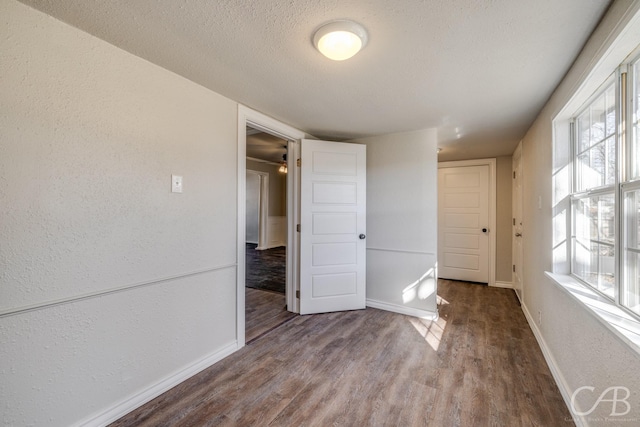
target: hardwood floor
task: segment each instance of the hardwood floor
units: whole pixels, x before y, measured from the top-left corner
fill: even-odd
[[[328,426],[572,426],[571,418],[532,333],[519,307],[513,291],[459,282],[439,281],[440,317],[437,321],[428,321],[374,309],[297,317],[264,334],[241,350],[179,385],[114,423],[113,426]]]
[[[286,248],[280,247],[257,251],[255,244],[247,243],[245,248],[246,252],[245,303],[245,335],[246,343],[250,343],[260,336],[294,317],[293,313],[287,312],[286,307],[285,289],[286,283]]]
[[[247,287],[258,289],[268,290],[285,294],[286,272],[286,247],[279,247],[263,250],[255,250],[257,245],[253,244],[247,243],[245,248],[246,262],[246,274],[245,281]]]
[[[285,295],[279,293],[249,288],[245,288],[245,339],[247,344],[251,343],[255,339],[297,316],[297,315],[286,310],[286,302]]]

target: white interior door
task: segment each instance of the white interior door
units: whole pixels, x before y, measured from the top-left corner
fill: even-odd
[[[484,164],[479,166],[470,166],[439,168],[438,173],[438,274],[441,278],[485,283],[489,283],[489,252],[490,248],[489,231],[489,166]]]
[[[300,314],[304,314],[359,309],[364,309],[366,304],[365,274],[366,270],[366,149],[364,145],[311,140],[303,140],[301,146],[301,199],[300,260]]]
[[[518,298],[522,301],[523,253],[523,243],[522,239],[523,233],[523,222],[522,208],[523,204],[522,197],[523,197],[522,184],[523,179],[522,174],[521,142],[514,153],[512,162],[513,172],[512,202],[513,218],[512,256],[513,260],[513,285]]]

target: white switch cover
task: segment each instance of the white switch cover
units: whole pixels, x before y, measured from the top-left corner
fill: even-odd
[[[183,191],[183,177],[181,176],[175,175],[171,175],[172,183],[172,190],[170,190],[174,193],[182,193]]]

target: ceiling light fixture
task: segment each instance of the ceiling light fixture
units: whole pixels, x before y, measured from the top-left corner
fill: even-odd
[[[278,170],[278,172],[282,173],[287,174],[288,171],[286,159],[287,157],[286,152],[283,156],[283,160]]]
[[[336,20],[325,24],[318,29],[315,33],[313,39],[314,46],[324,55],[330,59],[340,61],[351,58],[367,45],[368,38],[366,30],[359,24],[355,22],[347,20]]]

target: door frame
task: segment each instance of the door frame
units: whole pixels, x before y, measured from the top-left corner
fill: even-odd
[[[259,179],[258,210],[258,235],[257,250],[263,250],[267,248],[268,232],[268,220],[269,198],[269,173],[247,169],[245,173],[258,175]],[[246,210],[245,212],[245,222],[246,220]],[[246,180],[245,182],[245,190],[246,188]],[[246,235],[245,237],[245,244],[246,242]]]
[[[286,297],[288,310],[296,313],[300,311],[296,294],[299,284],[299,235],[296,231],[296,226],[299,222],[299,168],[295,167],[295,159],[299,159],[300,141],[308,135],[301,131],[243,105],[238,104],[237,151],[237,227],[236,296],[237,300],[236,319],[236,333],[238,348],[245,346],[245,289],[246,267],[245,251],[246,229],[246,127],[250,126],[256,129],[272,134],[288,141],[288,152],[289,166],[287,176],[287,242]]]
[[[496,236],[497,232],[496,223],[496,158],[488,158],[486,159],[479,159],[459,161],[438,162],[438,169],[445,168],[451,168],[475,166],[489,166],[489,247],[488,286],[496,286],[495,272],[496,248]],[[438,190],[439,192],[439,183]]]
[[[514,269],[518,268],[517,263],[520,262],[520,287],[516,286],[515,275],[515,270],[512,274],[512,281],[516,295],[522,304],[523,300],[524,284],[523,285],[524,269],[525,266],[523,262],[524,256],[524,246],[523,241],[524,237],[520,235],[521,242],[518,249],[518,245],[516,245],[516,226],[515,222],[517,209],[519,208],[521,221],[523,217],[523,197],[524,191],[523,169],[524,165],[523,156],[522,141],[520,141],[512,156],[512,169],[514,182],[512,184],[512,216],[513,220],[512,233],[512,262]],[[517,160],[519,163],[520,175],[516,177],[514,165]],[[516,178],[520,180],[520,190],[518,195],[515,183]],[[520,227],[520,231],[522,234],[523,225],[521,222]]]

